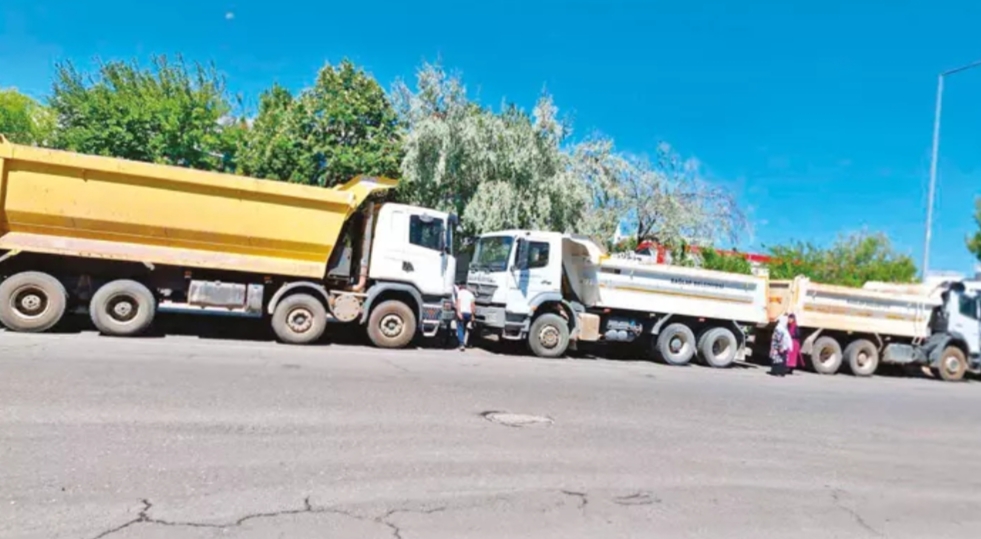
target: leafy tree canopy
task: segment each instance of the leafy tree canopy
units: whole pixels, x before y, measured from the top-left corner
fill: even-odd
[[[214,68],[197,64],[189,66],[179,57],[173,62],[162,56],[156,56],[148,69],[133,63],[115,61],[99,64],[96,74],[82,74],[71,62],[59,63],[50,103],[58,124],[53,141],[54,147],[85,153],[111,156],[149,162],[177,165],[206,170],[226,169],[231,149],[226,129],[235,122],[228,120],[231,107],[225,93],[225,80]]]
[[[859,287],[870,281],[877,281],[897,283],[911,283],[917,280],[917,266],[910,256],[898,253],[884,234],[856,233],[841,237],[828,248],[821,248],[809,243],[799,242],[786,245],[770,247],[769,252],[777,261],[769,265],[770,279],[790,279],[802,275],[821,283]]]
[[[7,137],[11,142],[32,145],[46,145],[50,142],[55,126],[54,119],[50,110],[31,98],[19,92],[15,89],[0,89],[0,133]]]
[[[974,219],[978,229],[973,235],[968,238],[967,245],[969,251],[976,257],[979,262],[981,262],[981,197],[978,197],[975,202],[976,207],[975,210]]]
[[[346,59],[337,66],[326,65],[320,71],[313,86],[294,96],[282,86],[275,85],[261,95],[258,114],[250,131],[242,140],[239,150],[238,165],[241,173],[253,176],[328,187],[342,183],[359,174],[397,177],[402,153],[402,133],[398,118],[385,92],[373,77]]]

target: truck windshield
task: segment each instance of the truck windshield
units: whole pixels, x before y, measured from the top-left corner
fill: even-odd
[[[495,272],[502,271],[506,269],[513,242],[513,238],[508,236],[492,236],[490,237],[484,237],[479,239],[475,249],[473,260],[471,264],[471,269]]]

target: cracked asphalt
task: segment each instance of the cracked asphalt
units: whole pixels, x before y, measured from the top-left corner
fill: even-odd
[[[90,334],[20,335],[0,331],[0,539],[311,538],[676,538],[699,537],[754,538],[974,538],[981,527],[981,383],[947,384],[927,379],[804,375],[775,380],[756,368],[717,370],[604,360],[545,360],[488,353],[433,350],[382,351],[359,346],[290,347],[267,342],[172,337],[122,340]],[[517,427],[493,423],[481,416],[489,411],[543,416],[553,420]]]

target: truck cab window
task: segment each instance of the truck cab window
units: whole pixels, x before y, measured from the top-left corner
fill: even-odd
[[[979,318],[978,309],[978,301],[976,297],[967,296],[963,294],[959,296],[959,310],[961,315],[977,320]]]
[[[436,219],[431,219],[427,220],[419,215],[412,215],[410,218],[410,243],[425,248],[435,250],[441,250],[444,233],[442,220]]]
[[[549,244],[545,242],[533,242],[535,241],[529,243],[528,256],[528,263],[527,267],[530,269],[547,267],[549,258]]]

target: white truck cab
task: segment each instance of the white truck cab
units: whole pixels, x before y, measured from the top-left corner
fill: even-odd
[[[966,282],[945,283],[942,294],[943,304],[937,308],[931,320],[931,335],[921,344],[908,351],[904,348],[886,349],[886,359],[895,362],[903,362],[908,353],[915,362],[928,365],[938,377],[950,381],[960,381],[967,372],[981,373],[981,296],[978,283]]]
[[[697,357],[713,367],[730,365],[747,341],[743,327],[766,323],[766,278],[660,265],[641,261],[611,259],[589,238],[553,232],[513,230],[486,234],[478,238],[466,281],[476,296],[475,322],[481,333],[493,332],[505,339],[525,340],[532,352],[541,357],[562,356],[571,342],[586,341],[639,343],[646,348],[645,355],[654,355],[671,364],[682,365]]]

